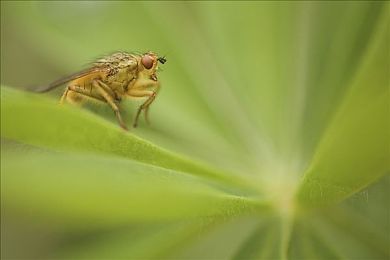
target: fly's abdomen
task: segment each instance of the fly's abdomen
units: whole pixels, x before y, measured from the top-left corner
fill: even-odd
[[[68,92],[67,99],[74,103],[79,103],[87,100],[88,99],[96,100],[105,102],[105,100],[100,93],[101,93],[94,84],[94,81],[101,80],[106,76],[101,73],[92,73],[87,75],[71,81],[68,84]]]

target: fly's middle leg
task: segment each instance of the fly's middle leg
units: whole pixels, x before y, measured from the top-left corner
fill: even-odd
[[[105,83],[100,80],[94,80],[92,84],[98,92],[105,100],[111,107],[114,111],[120,125],[123,129],[127,130],[127,127],[123,120],[118,107],[116,103],[115,102],[115,97],[113,97],[110,93],[105,90],[108,88],[109,88]]]

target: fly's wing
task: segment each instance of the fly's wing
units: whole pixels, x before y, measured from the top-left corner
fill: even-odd
[[[39,92],[44,93],[42,92],[47,92],[68,82],[85,76],[91,73],[92,73],[104,70],[101,68],[91,67],[93,68],[89,68],[59,79],[53,82],[48,85],[35,88],[35,89],[32,90],[35,92]]]

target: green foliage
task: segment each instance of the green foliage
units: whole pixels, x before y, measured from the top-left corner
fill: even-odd
[[[389,60],[383,53],[388,53],[388,31],[384,22],[377,30],[366,57],[362,62],[361,67],[352,81],[350,89],[346,96],[342,105],[327,129],[318,147],[311,166],[307,172],[300,191],[300,198],[305,204],[320,205],[341,200],[375,180],[389,171],[389,135],[390,131],[389,124],[389,80],[383,80],[383,76],[388,72]]]
[[[28,2],[1,2],[2,42],[1,137],[2,258],[77,259],[344,259],[386,259],[390,258],[389,168],[389,4],[379,2],[322,3],[212,2]],[[58,102],[60,91],[46,95],[30,93],[16,88],[46,83],[64,73],[73,72],[95,56],[117,50],[140,51],[153,50],[168,57],[159,76],[163,87],[151,110],[151,127],[141,122],[140,127],[126,132],[119,128],[109,108],[60,106]],[[127,123],[136,104],[126,100],[122,107]]]

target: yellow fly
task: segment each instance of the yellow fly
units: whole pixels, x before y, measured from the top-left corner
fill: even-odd
[[[61,98],[61,103],[67,102],[76,104],[89,99],[97,100],[108,104],[114,111],[118,120],[119,124],[123,129],[128,130],[122,119],[118,105],[122,98],[127,97],[147,97],[146,101],[138,108],[133,124],[136,128],[140,112],[144,111],[146,121],[148,122],[148,111],[149,107],[155,99],[159,89],[160,85],[156,74],[159,62],[163,64],[167,61],[164,57],[158,57],[154,52],[148,52],[144,54],[134,54],[123,52],[118,52],[98,60],[89,68],[58,80],[43,89],[37,90],[41,92],[45,92],[61,85],[67,83],[66,89]]]

